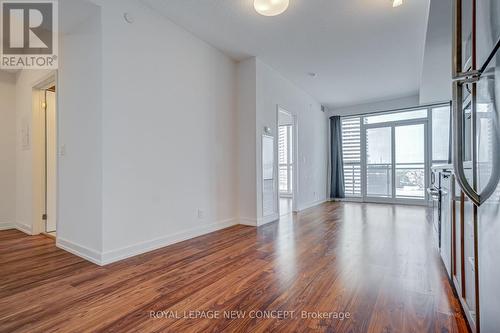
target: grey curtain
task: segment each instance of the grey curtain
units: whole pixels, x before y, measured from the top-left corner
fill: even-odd
[[[331,161],[330,194],[330,198],[344,198],[345,196],[344,176],[343,167],[342,138],[341,124],[341,120],[340,116],[331,116],[330,119],[330,157]]]

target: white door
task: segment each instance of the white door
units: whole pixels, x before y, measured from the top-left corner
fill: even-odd
[[[56,130],[57,126],[56,121],[56,96],[55,92],[46,89],[46,219],[46,232],[52,232],[56,231],[56,199],[57,157],[56,134]]]

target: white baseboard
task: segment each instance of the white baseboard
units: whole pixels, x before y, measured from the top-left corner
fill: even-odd
[[[15,228],[22,232],[23,232],[29,235],[33,235],[33,233],[32,226],[20,222],[16,222],[15,224]]]
[[[84,246],[75,243],[64,239],[58,236],[56,239],[56,246],[64,250],[98,265],[102,265],[101,253]]]
[[[3,221],[4,222],[0,222],[0,230],[3,230],[14,229],[15,227],[14,223]]]
[[[303,205],[297,210],[300,212],[310,208],[314,207],[323,203],[327,202],[327,198],[320,200]]]
[[[261,226],[275,221],[279,220],[280,217],[278,213],[276,213],[271,215],[259,218],[258,218],[257,222],[257,226]]]
[[[100,265],[105,265],[134,256],[161,248],[170,245],[193,238],[222,229],[238,224],[236,219],[229,219],[227,220],[221,221],[175,234],[162,237],[146,241],[122,248],[104,252],[103,251]]]
[[[241,217],[239,219],[239,224],[243,225],[252,226],[257,226],[257,219],[253,218]]]

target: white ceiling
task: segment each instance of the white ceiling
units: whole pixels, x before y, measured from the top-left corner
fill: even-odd
[[[59,32],[62,34],[70,34],[91,16],[99,12],[99,6],[95,4],[90,0],[65,0],[63,1],[59,1]]]
[[[253,9],[253,0],[141,0],[146,4],[176,23],[219,49],[237,61],[255,55],[330,108],[418,94],[422,69],[429,0],[406,0],[403,6],[393,9],[391,0],[290,0],[290,7],[284,14],[274,17],[259,16]],[[309,76],[310,71],[319,74],[315,79]]]

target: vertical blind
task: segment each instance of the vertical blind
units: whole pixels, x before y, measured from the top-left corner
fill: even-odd
[[[360,117],[350,117],[348,118],[342,118],[342,143],[344,166],[344,171],[345,193],[346,197],[361,197],[361,121]]]
[[[278,149],[279,159],[279,190],[281,194],[285,194],[292,195],[292,170],[293,166],[292,153],[292,127],[289,125],[280,125],[279,128]]]

